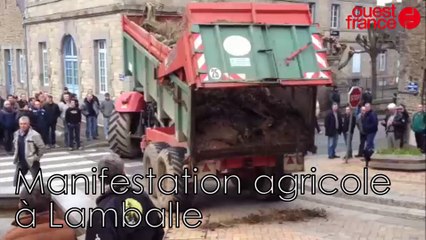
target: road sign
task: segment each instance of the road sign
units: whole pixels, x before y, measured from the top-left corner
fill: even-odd
[[[414,82],[410,82],[406,88],[410,93],[418,93],[418,84]]]
[[[349,105],[353,108],[356,108],[359,104],[361,102],[362,96],[362,91],[360,87],[354,86],[349,90],[348,95],[348,101]]]

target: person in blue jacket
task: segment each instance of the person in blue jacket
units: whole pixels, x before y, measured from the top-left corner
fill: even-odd
[[[12,151],[13,145],[13,135],[16,130],[17,130],[16,121],[16,112],[9,101],[5,101],[4,103],[4,107],[0,112],[0,122],[4,131],[4,143],[5,151],[9,153],[13,152]]]
[[[371,104],[367,103],[365,106],[366,111],[365,116],[362,121],[362,125],[363,127],[364,133],[366,136],[366,144],[364,152],[364,156],[366,161],[367,167],[368,165],[368,161],[370,161],[371,157],[374,152],[375,144],[374,146],[374,141],[376,134],[378,130],[378,119],[377,115],[371,108]]]
[[[41,136],[45,144],[48,143],[48,116],[46,111],[41,106],[41,102],[39,101],[35,101],[34,108],[33,110],[32,108],[33,122],[34,122],[32,125],[34,130],[38,132]]]

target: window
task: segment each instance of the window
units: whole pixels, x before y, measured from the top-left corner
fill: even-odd
[[[67,86],[69,91],[75,94],[79,97],[79,91],[80,93],[78,74],[79,70],[78,66],[79,62],[78,58],[77,49],[74,39],[69,35],[67,35],[64,39],[63,45],[64,67],[64,83],[66,88]]]
[[[41,42],[42,43],[39,43],[40,62],[40,74],[41,82],[43,86],[48,86],[49,84],[49,74],[48,72],[49,68],[48,57],[48,53],[47,46],[45,42]]]
[[[107,73],[107,55],[106,40],[96,40],[95,43],[96,57],[97,63],[96,68],[97,66],[97,78],[99,86],[99,91],[100,93],[104,93],[108,92]]]
[[[312,22],[315,22],[315,17],[316,19],[315,12],[315,3],[309,3],[309,8],[312,18]]]
[[[6,79],[6,88],[7,94],[14,94],[13,74],[13,54],[12,50],[8,49],[5,49],[4,52],[5,73]]]
[[[18,76],[18,78],[21,83],[25,83],[26,81],[27,76],[26,67],[26,59],[22,49],[18,49],[17,52],[17,59],[18,59],[17,63],[17,67],[18,71],[17,70]]]
[[[331,28],[335,28],[335,29],[339,28],[340,16],[340,5],[336,4],[332,4],[331,7]]]
[[[355,73],[360,73],[361,71],[361,53],[356,53],[353,55],[352,62],[352,72]]]
[[[380,53],[378,57],[379,58],[378,65],[379,71],[385,71],[386,69],[386,53]]]

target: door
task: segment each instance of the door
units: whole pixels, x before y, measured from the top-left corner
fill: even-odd
[[[72,37],[71,36],[67,36],[64,40],[64,72],[65,76],[64,77],[65,81],[64,84],[68,89],[70,92],[76,94],[78,99],[80,96],[79,84],[78,77],[78,59],[76,47],[75,43]]]

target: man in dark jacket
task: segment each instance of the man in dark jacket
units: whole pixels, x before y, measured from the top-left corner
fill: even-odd
[[[111,183],[114,176],[120,175],[125,176],[124,167],[124,163],[115,153],[104,157],[98,164],[98,171],[102,173],[102,169],[106,169],[105,174],[106,191],[96,201],[97,207],[104,210],[111,209],[115,209],[118,217],[119,226],[114,226],[114,222],[115,214],[107,213],[105,219],[105,227],[103,227],[102,214],[99,212],[93,214],[93,226],[86,229],[86,240],[93,240],[97,239],[106,240],[119,240],[123,239],[130,240],[162,240],[164,236],[164,230],[160,227],[151,227],[161,225],[162,220],[157,211],[151,211],[147,217],[146,215],[150,210],[156,208],[146,193],[138,194],[132,193],[135,191],[132,187],[121,184],[118,187],[117,183],[114,188],[115,191],[126,192],[123,194],[115,194],[111,188]],[[123,217],[123,207],[125,211],[130,208],[135,209],[132,211],[128,211]],[[124,227],[121,219],[123,219],[127,225],[133,227]],[[134,226],[139,222],[138,226]],[[117,178],[113,181],[116,182]]]
[[[76,149],[81,149],[80,133],[81,127],[81,123],[82,115],[81,111],[78,106],[78,104],[76,100],[70,100],[70,105],[67,109],[65,113],[65,121],[67,129],[68,135],[68,141],[70,150],[74,150],[74,143],[76,143]]]
[[[48,120],[46,111],[41,107],[41,103],[37,100],[34,104],[34,109],[32,110],[33,120],[33,129],[40,134],[44,142],[47,143],[48,141]]]
[[[5,151],[9,153],[13,152],[12,151],[13,145],[13,135],[17,128],[15,118],[16,120],[16,112],[12,107],[10,102],[5,100],[4,107],[0,112],[0,124],[2,125],[4,132],[4,141]]]
[[[56,129],[57,121],[61,113],[58,104],[54,103],[53,100],[53,96],[49,95],[46,103],[43,108],[45,109],[47,116],[48,125],[47,128],[48,142],[45,144],[47,144],[52,148],[54,148],[56,144],[56,133],[55,135]]]
[[[378,130],[378,120],[377,115],[371,108],[371,104],[367,103],[365,106],[366,111],[365,116],[362,122],[364,132],[366,135],[366,146],[364,152],[364,156],[367,164],[368,166],[368,161],[370,161],[371,157],[374,152],[375,145],[374,144],[375,137]]]
[[[328,155],[329,159],[338,158],[340,157],[338,156],[337,156],[335,151],[337,146],[338,140],[339,135],[342,133],[342,120],[341,115],[338,110],[338,106],[335,102],[332,107],[332,111],[329,112],[325,119],[324,124],[325,130],[325,134],[328,138]]]
[[[356,120],[357,124],[356,124],[358,128],[360,136],[360,142],[359,146],[358,153],[355,157],[363,157],[364,155],[364,151],[366,139],[366,135],[363,128],[362,123],[365,116],[366,110],[364,106],[362,106],[360,112],[361,113],[358,113]]]
[[[387,140],[388,148],[397,148],[401,147],[401,143],[403,140],[403,136],[405,129],[405,120],[402,114],[397,110],[397,106],[393,103],[390,103],[387,108],[388,108],[388,113],[385,118],[381,123],[385,128],[386,136]]]
[[[344,116],[343,117],[343,124],[342,131],[345,143],[345,144],[348,148],[349,155],[344,157],[351,158],[352,158],[352,142],[354,131],[356,124],[356,118],[354,114],[352,114],[352,118],[351,127],[348,126],[350,125],[351,111],[352,111],[350,107],[346,107]],[[350,129],[350,134],[349,132]]]
[[[81,106],[82,114],[85,116],[86,120],[86,135],[87,141],[97,139],[97,117],[99,113],[99,106],[94,99],[92,94],[88,94],[83,103]]]
[[[364,105],[368,103],[370,103],[371,104],[373,100],[373,97],[371,92],[369,88],[366,88],[365,92],[362,95],[362,104]]]

